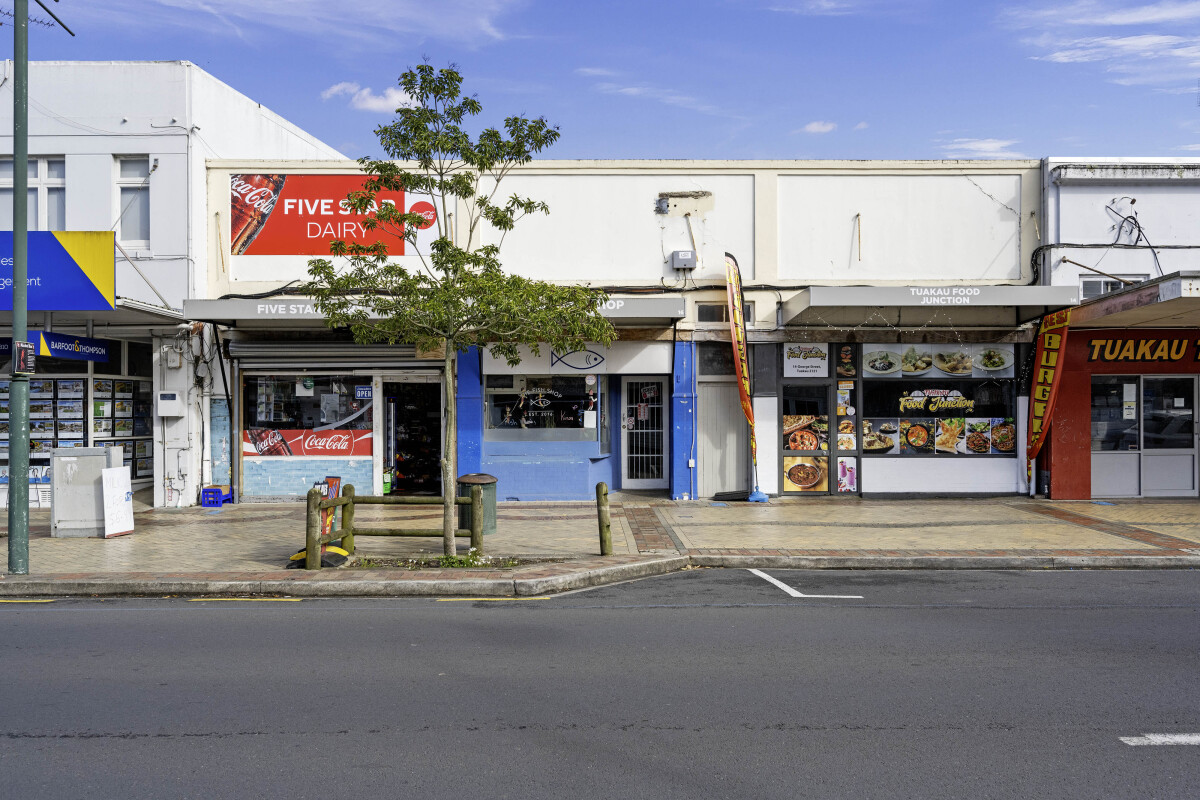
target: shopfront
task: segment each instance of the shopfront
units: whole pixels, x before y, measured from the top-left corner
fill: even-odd
[[[461,452],[477,454],[480,470],[498,477],[500,499],[582,499],[594,495],[595,485],[602,480],[612,488],[666,490],[670,488],[672,439],[671,378],[674,345],[670,342],[618,342],[608,347],[596,345],[565,354],[543,348],[540,355],[526,352],[515,366],[484,351],[480,356],[482,417],[474,428],[465,421],[460,430]],[[471,381],[460,366],[460,408]]]
[[[960,344],[810,342],[782,344],[780,387],[781,485],[783,495],[996,494],[1016,492],[1018,481],[1017,347],[1012,343]]]
[[[1057,499],[1125,497],[1194,497],[1198,495],[1198,455],[1195,418],[1200,368],[1200,329],[1148,329],[1142,330],[1072,329],[1067,336],[1062,382],[1053,410],[1048,444],[1051,496]]]

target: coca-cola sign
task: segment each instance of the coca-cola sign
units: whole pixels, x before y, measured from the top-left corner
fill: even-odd
[[[231,174],[230,241],[232,255],[274,255],[297,256],[330,255],[330,242],[335,240],[364,245],[383,240],[392,256],[405,255],[406,242],[403,237],[382,229],[368,230],[364,224],[364,216],[350,209],[346,200],[349,193],[362,190],[364,175],[270,174]],[[377,201],[424,217],[426,222],[419,226],[422,230],[433,225],[436,220],[436,208],[427,199],[407,198],[403,191],[390,191],[377,194]]]
[[[301,456],[372,456],[372,432],[368,430],[320,430],[251,428],[243,431],[243,455],[251,457]]]

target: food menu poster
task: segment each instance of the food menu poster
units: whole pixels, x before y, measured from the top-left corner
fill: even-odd
[[[861,373],[867,379],[938,378],[949,376],[987,378],[1012,378],[1015,374],[1015,353],[1013,344],[932,344],[879,343],[862,345]]]
[[[943,418],[921,417],[893,418],[869,418],[863,420],[862,452],[867,455],[900,455],[905,456],[938,455],[947,456],[1014,455],[1016,443],[1016,427],[1013,417],[959,417]]]

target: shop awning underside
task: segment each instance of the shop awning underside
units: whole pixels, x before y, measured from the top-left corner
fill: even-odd
[[[1079,305],[1071,312],[1071,325],[1090,328],[1200,328],[1200,272],[1175,272],[1160,278],[1142,283],[1119,292],[1111,293]]]
[[[1065,286],[815,286],[804,288],[781,305],[781,323],[786,326],[811,327],[815,326],[882,328],[997,331],[1010,330],[1037,319],[1050,311],[1071,306],[1078,301],[1078,288]]]
[[[48,321],[53,330],[65,333],[83,334],[91,322],[94,336],[128,336],[137,334],[148,335],[155,330],[171,329],[187,320],[181,311],[136,300],[117,297],[113,310],[95,311],[56,311],[48,312],[36,310],[28,311],[28,320],[31,327],[41,329]],[[12,310],[0,311],[0,327],[11,330],[12,324]]]

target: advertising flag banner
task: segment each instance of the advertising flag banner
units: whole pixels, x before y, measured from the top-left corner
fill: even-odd
[[[754,414],[752,409],[743,297],[740,270],[735,258],[727,252],[725,256],[727,276],[727,295],[731,335],[734,352],[734,364],[742,408],[750,428],[751,451],[753,463],[757,464],[757,455]]]
[[[407,242],[391,230],[365,228],[363,216],[347,208],[347,197],[351,192],[360,191],[367,176],[360,174],[233,174],[231,178],[230,219],[230,252],[232,256],[329,256],[332,240],[368,246],[380,240],[385,243],[391,256],[405,256]],[[422,230],[431,227],[436,219],[436,209],[427,197],[407,198],[404,191],[378,192],[377,202],[392,205],[405,212],[421,214],[427,221]]]
[[[1043,445],[1051,423],[1052,413],[1061,381],[1066,342],[1070,320],[1070,308],[1044,316],[1038,334],[1031,394],[1027,452],[1027,458],[1031,461],[1036,457]]]

